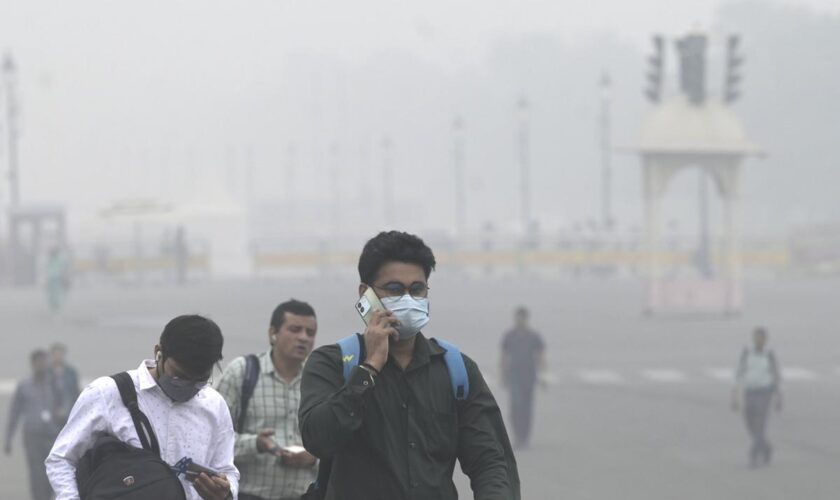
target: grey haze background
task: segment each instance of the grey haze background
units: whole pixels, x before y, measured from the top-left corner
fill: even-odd
[[[270,221],[254,228],[252,237],[271,237],[294,231],[367,233],[382,226],[381,140],[387,135],[393,142],[398,224],[425,231],[452,231],[451,122],[456,113],[465,118],[469,231],[475,233],[489,220],[502,231],[516,231],[518,182],[515,146],[515,100],[524,92],[532,103],[534,213],[547,233],[598,216],[597,82],[603,69],[611,73],[614,84],[614,144],[631,145],[647,105],[640,94],[651,33],[680,34],[695,26],[715,34],[742,33],[746,55],[744,99],[735,106],[753,139],[768,150],[768,158],[749,163],[744,180],[744,222],[748,236],[783,235],[793,225],[833,219],[840,213],[836,151],[840,110],[840,6],[833,1],[725,3],[711,0],[674,2],[575,1],[407,2],[365,0],[356,2],[292,1],[206,2],[0,1],[0,47],[12,50],[19,65],[23,120],[21,171],[23,202],[62,202],[69,210],[72,243],[83,244],[99,234],[98,210],[120,199],[150,197],[168,200],[234,198],[260,210]],[[641,211],[638,161],[630,155],[615,156],[615,204],[621,226],[636,226]],[[680,227],[691,227],[696,193],[695,180],[679,178],[668,200]],[[307,218],[297,227],[279,217],[293,203]],[[339,217],[333,221],[328,201],[337,193]],[[0,203],[8,203],[5,181]]]

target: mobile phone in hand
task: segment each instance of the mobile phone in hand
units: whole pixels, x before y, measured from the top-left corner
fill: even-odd
[[[378,310],[386,311],[387,310],[371,286],[368,286],[367,289],[357,302],[355,308],[367,326],[373,313]]]
[[[207,475],[211,477],[215,476],[218,477],[224,477],[222,473],[208,467],[198,464],[192,461],[185,472],[185,479],[191,482],[195,481],[201,473],[205,473]]]

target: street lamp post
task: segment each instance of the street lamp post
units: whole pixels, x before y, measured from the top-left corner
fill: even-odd
[[[6,53],[2,64],[3,82],[5,87],[7,120],[6,118],[7,136],[9,195],[9,202],[12,209],[16,209],[20,202],[19,187],[18,158],[18,108],[16,92],[17,69],[10,53]]]
[[[456,115],[452,124],[453,141],[452,154],[455,197],[455,210],[456,236],[463,239],[465,231],[466,207],[466,198],[464,150],[464,141],[463,136],[464,122],[460,115]]]
[[[601,99],[600,134],[601,164],[601,214],[602,224],[604,228],[609,228],[612,224],[611,180],[612,176],[611,165],[611,116],[610,112],[611,98],[611,80],[609,75],[605,70],[600,79]]]
[[[384,220],[386,226],[389,230],[393,228],[394,222],[394,176],[392,158],[392,142],[389,136],[384,136],[381,141],[382,155],[383,208]]]
[[[340,198],[341,194],[339,145],[334,141],[329,148],[330,156],[329,160],[330,164],[329,170],[330,174],[331,195],[332,199],[330,204],[331,210],[331,222],[334,241],[337,240],[341,227],[341,202]]]
[[[522,232],[527,238],[531,222],[531,201],[530,178],[530,130],[529,116],[530,106],[527,99],[523,94],[517,102],[517,107],[519,123],[518,138],[520,179],[520,201],[521,205],[520,210]]]

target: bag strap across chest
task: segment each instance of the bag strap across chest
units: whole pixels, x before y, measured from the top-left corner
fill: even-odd
[[[111,376],[115,381],[123,403],[129,411],[139,439],[143,448],[152,451],[158,456],[160,456],[160,449],[158,441],[150,422],[146,415],[140,410],[135,387],[134,382],[130,375],[126,372],[122,372]]]

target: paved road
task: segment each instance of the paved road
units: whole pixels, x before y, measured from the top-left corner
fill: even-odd
[[[513,307],[523,302],[532,308],[535,326],[547,337],[554,383],[538,394],[534,446],[518,455],[525,499],[810,499],[836,498],[840,487],[840,433],[836,432],[840,418],[840,381],[838,281],[758,281],[747,284],[747,310],[734,319],[645,319],[640,313],[641,289],[635,282],[555,281],[532,276],[506,279],[482,279],[447,276],[444,269],[432,281],[432,319],[427,332],[455,341],[479,362],[495,387],[498,343]],[[269,313],[276,303],[292,296],[311,301],[319,313],[319,343],[331,342],[361,325],[352,308],[356,281],[349,275],[341,277],[305,277],[267,282],[203,284],[182,288],[121,288],[76,290],[66,311],[58,318],[48,315],[39,292],[0,292],[0,322],[4,343],[0,355],[0,424],[4,429],[10,381],[26,371],[28,351],[59,339],[69,345],[72,360],[88,378],[136,366],[144,356],[149,357],[162,325],[174,315],[186,312],[207,313],[218,321],[226,335],[226,359],[265,348]],[[746,467],[747,438],[740,417],[727,410],[730,371],[752,325],[765,324],[785,370],[786,409],[772,419],[770,430],[777,447],[777,459],[771,467],[753,471]],[[19,444],[12,458],[0,457],[0,499],[28,499]],[[461,496],[469,499],[468,481],[459,476]],[[506,394],[496,389],[501,406],[506,407]]]

